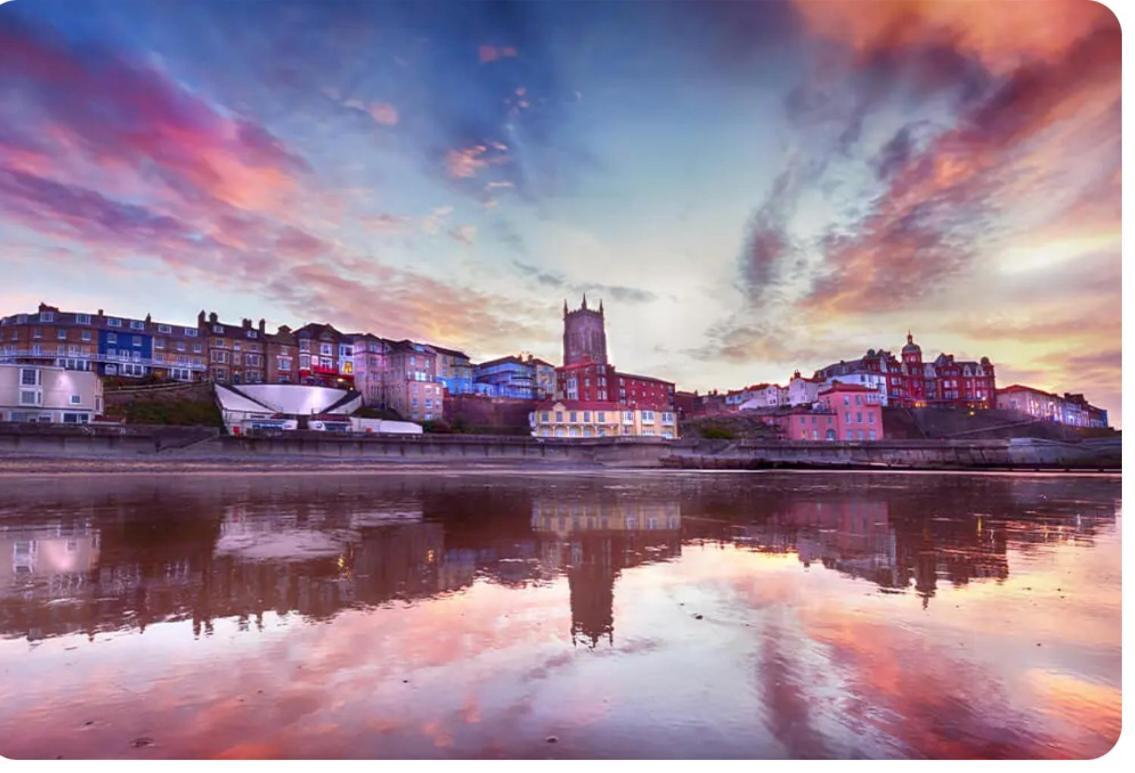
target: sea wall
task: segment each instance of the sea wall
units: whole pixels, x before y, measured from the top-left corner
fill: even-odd
[[[57,458],[176,460],[314,460],[400,462],[559,464],[706,469],[865,467],[928,469],[1120,469],[1121,445],[1118,437],[1067,442],[1033,438],[969,440],[902,440],[871,442],[795,442],[752,439],[735,441],[695,439],[669,442],[656,438],[543,439],[484,435],[350,436],[307,431],[282,434],[278,437],[228,437],[209,427],[93,427],[50,425],[0,424],[0,459],[27,458]]]
[[[881,467],[923,469],[972,469],[1007,468],[1032,469],[1119,469],[1121,465],[1121,443],[1118,437],[1070,442],[1033,438],[965,440],[908,440],[865,442],[805,442],[753,440],[727,441],[701,441],[675,444],[665,462],[667,466],[695,468],[825,467]]]

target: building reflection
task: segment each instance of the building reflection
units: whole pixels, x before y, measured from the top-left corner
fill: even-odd
[[[1010,576],[1009,550],[1026,554],[1049,543],[1090,543],[1098,526],[1116,521],[1115,489],[1105,480],[1091,496],[1061,497],[1059,482],[993,478],[927,478],[918,480],[847,476],[840,485],[776,485],[774,477],[763,477],[758,488],[735,479],[692,479],[635,488],[603,487],[583,478],[549,487],[536,482],[412,477],[363,482],[344,475],[315,478],[233,478],[198,480],[123,479],[59,486],[47,495],[39,485],[12,485],[0,515],[0,636],[35,639],[71,633],[145,628],[159,621],[190,620],[196,634],[209,636],[217,619],[233,619],[243,628],[262,627],[266,613],[320,620],[350,608],[370,608],[458,593],[479,581],[516,588],[567,580],[572,642],[589,647],[614,644],[616,587],[621,574],[647,564],[680,557],[683,541],[716,542],[754,551],[794,554],[800,562],[871,582],[882,590],[916,593],[927,606],[944,583],[999,582]]]
[[[604,496],[599,492],[589,496],[567,498],[543,497],[533,500],[531,526],[541,541],[541,559],[546,568],[562,568],[568,579],[572,618],[571,637],[573,643],[594,647],[605,638],[610,645],[614,643],[614,586],[620,571],[651,561],[663,560],[679,555],[681,546],[681,509],[677,500],[649,500]]]

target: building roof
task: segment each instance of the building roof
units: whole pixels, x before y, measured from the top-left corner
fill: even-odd
[[[866,387],[856,384],[846,384],[836,380],[820,393],[825,394],[829,392],[862,392],[876,394],[877,390]]]
[[[670,382],[659,378],[632,374],[616,370],[615,375],[618,378],[626,378],[647,381],[651,381],[672,386],[675,382]]]
[[[566,410],[605,410],[618,411],[623,409],[618,403],[609,401],[560,400],[545,400],[536,404],[535,408],[538,410],[544,410],[553,408],[556,404],[562,404]]]
[[[520,365],[525,365],[529,364],[516,355],[509,355],[478,363],[474,366],[479,368],[484,367],[511,362]]]
[[[304,325],[293,332],[298,336],[309,337],[318,337],[327,332],[334,337],[340,339],[345,337],[345,335],[328,323],[316,323],[312,322]]]
[[[339,389],[326,387],[290,384],[246,384],[238,386],[215,384],[215,393],[222,409],[237,412],[265,412],[299,416],[335,414],[349,414],[361,407],[361,395],[353,390]]]
[[[446,355],[468,359],[468,355],[461,351],[439,346],[435,344],[426,344],[429,346],[435,351]]]

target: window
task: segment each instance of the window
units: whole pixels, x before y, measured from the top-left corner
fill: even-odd
[[[38,339],[43,337],[42,328],[35,327],[32,334],[34,338]]]
[[[20,405],[40,405],[40,392],[36,390],[21,390],[20,391]]]
[[[145,330],[145,322],[138,320],[130,320],[129,327],[134,330]]]
[[[246,337],[251,339],[255,339],[257,335],[257,331],[250,329],[246,330]]]
[[[107,323],[108,327],[119,328],[121,327],[121,320],[116,318],[108,318]]]
[[[556,416],[555,420],[558,424],[563,422],[563,412],[559,411],[557,411],[555,415]]]
[[[70,397],[70,404],[75,405],[81,404],[81,396],[73,393]]]
[[[160,338],[154,338],[153,341],[153,349],[165,349],[165,340]]]
[[[550,417],[550,412],[546,411],[542,411],[544,412],[541,412],[541,421],[544,422],[548,422]]]
[[[90,330],[82,330],[81,333],[81,340],[85,342],[90,342],[92,339],[92,335]]]
[[[59,328],[57,331],[57,340],[67,340],[67,330],[64,328]]]
[[[106,337],[106,342],[109,344],[117,344],[117,335],[114,333],[108,333]]]
[[[183,331],[186,337],[198,337],[198,330],[194,328],[184,328]]]
[[[89,314],[75,314],[75,323],[83,325],[89,325],[91,322],[91,318]]]
[[[54,313],[50,311],[44,311],[39,314],[39,321],[44,322],[49,322],[54,321]]]
[[[136,347],[142,346],[142,336],[132,336],[132,345]]]
[[[224,330],[223,326],[218,324],[212,325],[212,331],[216,334],[223,334]]]
[[[583,414],[583,421],[586,423],[591,421],[590,411],[584,411]]]
[[[605,411],[598,411],[597,414],[597,422],[601,423],[605,423],[606,421]]]
[[[573,411],[572,410],[569,414],[570,419],[569,417],[570,422],[575,423],[577,420],[577,412]]]

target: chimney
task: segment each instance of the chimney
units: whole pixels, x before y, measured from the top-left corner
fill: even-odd
[[[199,327],[205,325],[205,311],[201,310],[199,313],[197,318]]]
[[[209,317],[209,322],[214,324],[217,323],[218,317],[217,312],[210,312]]]
[[[100,308],[97,312],[97,316],[100,318],[104,316],[104,310]]]
[[[145,322],[147,323],[151,323],[151,315],[148,313],[145,318]]]
[[[242,318],[242,327],[246,329],[250,329],[252,325],[252,320],[247,318]]]
[[[265,319],[261,318],[258,324],[258,329],[261,334],[265,334],[265,329],[266,323]]]

